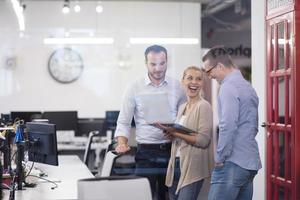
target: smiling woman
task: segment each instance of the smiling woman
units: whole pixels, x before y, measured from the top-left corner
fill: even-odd
[[[203,84],[203,71],[199,68],[195,66],[191,66],[187,68],[186,68],[183,74],[182,83],[186,91],[188,99],[187,107],[189,108],[189,105],[191,105],[198,100],[201,94],[201,92]]]
[[[205,178],[210,177],[210,172],[213,166],[212,134],[212,110],[210,104],[200,96],[203,84],[203,71],[199,68],[195,66],[185,68],[182,79],[182,84],[186,92],[188,98],[187,102],[181,105],[179,109],[176,122],[181,125],[186,127],[189,129],[195,131],[187,135],[188,134],[183,134],[176,130],[162,125],[166,133],[166,136],[173,139],[172,144],[172,148],[166,180],[166,184],[169,188],[169,195],[171,200],[184,199],[196,200],[201,189]]]

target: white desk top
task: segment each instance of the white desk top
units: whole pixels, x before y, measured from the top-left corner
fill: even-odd
[[[85,150],[88,140],[88,138],[86,137],[75,137],[68,141],[70,141],[70,143],[64,143],[58,142],[57,147],[58,151],[64,151],[81,150]],[[100,139],[100,140],[92,142],[91,147],[91,149],[95,150],[96,149],[106,149],[111,142],[106,140],[106,137],[104,137]]]
[[[16,190],[15,195],[15,200],[43,200],[66,199],[70,200],[73,199],[77,199],[77,180],[85,178],[92,178],[94,177],[88,169],[77,156],[67,156],[63,155],[59,157],[59,166],[52,166],[43,164],[35,163],[34,166],[38,168],[44,172],[49,176],[44,178],[46,178],[52,181],[57,181],[58,187],[54,189],[51,189],[54,185],[51,183],[41,180],[35,188],[25,188],[26,190],[20,191]],[[8,199],[9,194],[9,190],[4,190],[4,199]]]

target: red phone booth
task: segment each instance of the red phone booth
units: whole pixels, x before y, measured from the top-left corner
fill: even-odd
[[[266,75],[267,85],[267,120],[266,124],[267,156],[266,185],[267,183],[267,200],[300,200],[300,0],[267,0],[267,7],[266,25],[267,29],[267,71]]]

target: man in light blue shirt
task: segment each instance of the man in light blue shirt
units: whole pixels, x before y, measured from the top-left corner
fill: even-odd
[[[133,82],[127,89],[123,98],[123,102],[118,119],[115,135],[118,145],[117,143],[116,151],[120,153],[124,153],[130,150],[130,148],[127,143],[130,135],[130,129],[133,116],[135,120],[136,128],[137,152],[135,157],[136,163],[136,175],[147,177],[149,179],[153,195],[157,194],[157,199],[164,200],[167,189],[165,185],[165,177],[170,155],[171,141],[166,138],[161,130],[150,125],[146,122],[147,113],[161,113],[160,106],[156,105],[152,105],[151,100],[159,102],[152,98],[165,97],[167,106],[170,112],[170,119],[176,120],[178,106],[186,101],[186,95],[179,81],[166,76],[167,64],[167,50],[163,47],[158,45],[154,45],[147,48],[145,52],[145,61],[148,72],[144,77]]]
[[[212,174],[210,190],[208,200],[222,200],[220,199],[232,200],[239,199],[244,200],[248,200],[252,199],[253,191],[253,180],[258,171],[261,167],[261,164],[258,147],[255,137],[258,131],[258,98],[256,93],[251,84],[244,79],[241,73],[234,64],[226,48],[218,46],[210,49],[203,59],[204,70],[210,78],[216,79],[220,86],[218,97],[219,133],[217,148],[215,156],[215,168]]]

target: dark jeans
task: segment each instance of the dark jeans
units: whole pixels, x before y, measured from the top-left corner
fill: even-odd
[[[248,170],[241,167],[232,162],[226,161],[223,166],[215,167],[212,174],[211,180],[211,184],[209,193],[208,200],[224,200],[222,199],[231,200],[251,200],[253,193],[253,180],[258,171],[254,170]]]
[[[165,178],[169,160],[170,156],[170,152],[171,144],[167,144],[167,148],[161,148],[158,144],[156,149],[155,145],[149,147],[138,144],[137,151],[135,158],[136,162],[136,167],[135,174],[138,176],[147,177],[150,183],[153,199],[161,200],[165,200],[168,191],[165,185]]]
[[[185,186],[180,189],[177,195],[176,196],[176,191],[177,187],[180,177],[180,162],[179,158],[176,158],[175,162],[174,173],[173,183],[171,187],[169,189],[169,196],[170,200],[197,200],[198,196],[203,184],[203,179],[190,184]]]

